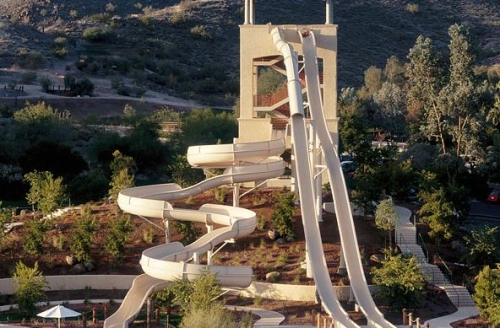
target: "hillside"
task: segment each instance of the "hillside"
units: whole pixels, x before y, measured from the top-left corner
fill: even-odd
[[[105,1],[95,0],[77,0],[69,2],[62,0],[2,0],[0,4],[0,69],[26,65],[27,52],[40,52],[44,57],[36,68],[53,68],[62,65],[79,73],[107,78],[118,75],[137,88],[160,91],[185,98],[201,100],[207,104],[232,104],[238,92],[239,46],[239,26],[243,21],[243,0],[148,0],[139,2],[124,0]],[[468,24],[476,43],[479,63],[485,65],[500,64],[500,2],[492,0],[432,0],[426,1],[386,0],[334,1],[334,21],[338,26],[338,87],[352,86],[359,87],[363,80],[363,71],[371,65],[383,67],[388,57],[395,55],[403,60],[419,34],[428,36],[440,47],[446,48],[448,41],[447,28],[454,23]],[[256,24],[296,24],[323,23],[325,18],[324,0],[269,0],[255,2]],[[104,28],[110,26],[110,37],[100,42],[82,41],[82,34],[90,27]],[[67,54],[57,56],[54,50],[58,46],[55,40],[59,36],[67,37]],[[79,71],[73,66],[78,62]],[[142,90],[131,90],[138,93]]]

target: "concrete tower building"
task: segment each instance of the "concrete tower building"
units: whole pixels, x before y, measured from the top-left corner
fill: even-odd
[[[289,116],[288,95],[286,85],[272,94],[259,94],[259,76],[267,70],[273,70],[283,75],[283,81],[286,81],[286,73],[283,58],[277,50],[273,42],[270,32],[275,26],[270,23],[263,25],[255,24],[255,11],[254,0],[245,0],[245,19],[244,24],[240,26],[240,85],[239,142],[247,142],[268,140],[284,136]],[[316,39],[317,55],[323,101],[324,114],[327,121],[327,125],[336,146],[338,145],[337,88],[337,26],[332,23],[333,9],[332,0],[321,1],[317,0],[317,5],[326,5],[326,17],[325,24],[303,25],[280,25],[287,42],[292,45],[299,57],[299,66],[302,55],[302,48],[298,32],[301,28],[307,28],[313,32]],[[305,79],[303,71],[300,75],[300,81],[303,86],[304,104],[306,113],[308,113],[305,91]]]

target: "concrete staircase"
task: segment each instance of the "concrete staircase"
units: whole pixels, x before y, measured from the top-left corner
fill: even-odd
[[[475,304],[467,289],[464,287],[451,284],[448,278],[443,273],[440,268],[435,265],[428,263],[428,259],[422,248],[417,242],[417,234],[416,227],[410,221],[412,214],[407,208],[397,207],[397,210],[400,220],[399,226],[395,228],[396,242],[397,245],[403,253],[408,253],[416,256],[420,269],[423,274],[426,281],[437,286],[445,291],[451,302],[457,307],[475,307]]]

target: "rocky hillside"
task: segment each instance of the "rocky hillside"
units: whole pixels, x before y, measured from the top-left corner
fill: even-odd
[[[43,67],[50,68],[62,61],[67,65],[81,64],[80,71],[106,77],[117,73],[134,80],[136,85],[146,85],[188,97],[196,94],[209,98],[216,94],[233,96],[238,93],[239,38],[239,26],[243,21],[243,0],[72,0],[1,0],[0,5],[0,66],[6,68],[17,64],[27,52],[36,51],[44,55]],[[493,0],[354,0],[350,1],[334,1],[334,22],[339,25],[338,54],[338,72],[339,86],[358,86],[362,83],[364,70],[372,65],[383,67],[388,57],[395,54],[403,61],[418,35],[430,36],[438,46],[446,47],[448,41],[447,28],[454,23],[468,24],[475,40],[480,64],[489,65],[500,64],[500,2]],[[318,0],[267,0],[255,2],[257,24],[294,24],[325,23],[325,2]],[[82,39],[83,32],[90,27],[109,28],[112,32],[111,37],[101,42],[91,42]],[[53,50],[58,48],[56,39],[60,35],[69,40],[65,47],[68,53],[58,54]]]

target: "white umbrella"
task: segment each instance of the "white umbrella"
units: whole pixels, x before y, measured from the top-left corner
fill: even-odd
[[[80,316],[82,314],[80,313],[72,310],[61,305],[57,305],[47,310],[37,314],[37,316],[43,317],[46,318],[57,318],[58,320],[58,327],[60,328],[61,322],[61,318],[72,317]]]

